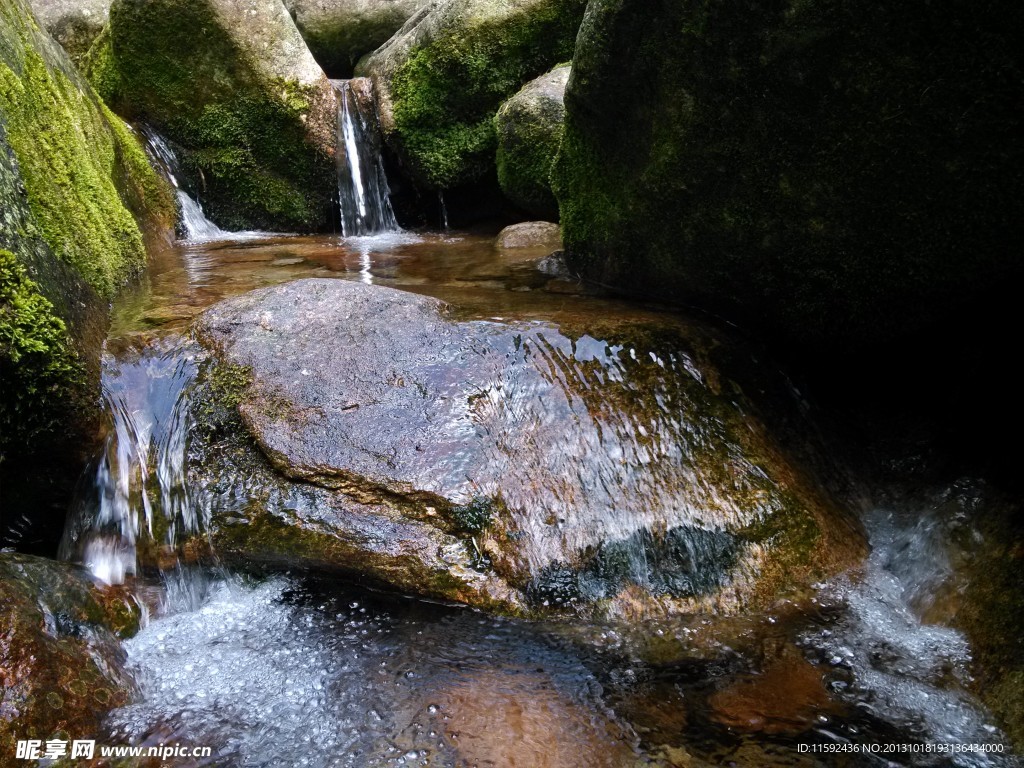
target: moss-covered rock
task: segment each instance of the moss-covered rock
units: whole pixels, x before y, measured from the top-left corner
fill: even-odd
[[[261,0],[244,4],[218,0],[117,0],[110,9],[110,36],[101,36],[88,56],[89,76],[121,114],[147,122],[177,144],[191,185],[203,201],[205,213],[224,228],[313,231],[328,228],[334,219],[336,120],[337,109],[333,89],[305,45],[290,16],[278,0]]]
[[[106,26],[109,16],[110,0],[30,0],[32,8],[38,20],[47,31],[65,50],[76,64],[80,64],[95,40]]]
[[[529,83],[514,96],[502,105],[495,118],[495,129],[498,137],[497,160],[498,177],[502,190],[510,200],[528,212],[556,220],[558,213],[558,205],[551,188],[551,169],[561,141],[565,118],[564,93],[571,69],[569,65],[562,65]]]
[[[678,302],[697,302],[750,322],[764,332],[812,343],[839,339],[863,343],[918,327],[999,285],[1021,285],[1019,200],[1024,196],[1024,156],[1019,152],[1024,96],[1018,42],[1024,32],[1024,17],[1015,3],[888,4],[874,0],[807,0],[723,4],[702,1],[631,3],[620,0],[591,0],[582,28],[566,96],[567,124],[555,176],[569,263],[590,277],[629,293]]]
[[[123,667],[126,657],[116,638],[131,636],[139,628],[140,606],[123,590],[98,585],[80,568],[44,559],[14,554],[0,554],[0,687],[0,753],[15,755],[15,742],[20,739],[94,738],[107,711],[128,702],[135,687]]]
[[[141,272],[146,262],[145,236],[171,233],[177,210],[171,188],[154,172],[133,132],[105,108],[63,51],[40,27],[25,0],[11,0],[0,5],[0,385],[5,393],[0,405],[0,466],[6,506],[26,495],[19,507],[33,520],[30,510],[47,506],[58,487],[66,491],[78,471],[61,467],[87,443],[97,408],[98,358],[106,317],[106,304],[116,290]],[[14,515],[3,515],[5,530]]]
[[[313,55],[331,78],[350,78],[358,59],[383,45],[416,12],[429,4],[430,0],[284,0]]]
[[[373,77],[384,136],[415,180],[428,189],[445,190],[493,176],[497,143],[493,119],[500,105],[524,85],[558,63],[572,58],[576,35],[585,4],[582,0],[458,0],[434,5],[413,17],[387,44],[359,63],[356,71]]]

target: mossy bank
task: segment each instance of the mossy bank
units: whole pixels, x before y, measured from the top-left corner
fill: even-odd
[[[89,78],[120,114],[147,122],[178,146],[187,176],[187,186],[202,202],[210,218],[224,228],[287,231],[315,231],[329,228],[334,219],[336,102],[330,84],[307,49],[285,8],[277,2],[257,2],[249,8],[222,0],[158,0],[118,0],[111,6],[109,33],[100,36],[87,56]]]
[[[17,502],[22,485],[32,500],[27,509],[47,504],[51,488],[74,481],[74,470],[61,482],[62,462],[78,452],[93,428],[98,400],[98,354],[104,331],[108,300],[146,265],[146,231],[156,238],[171,232],[177,214],[171,189],[151,168],[134,133],[104,106],[61,48],[41,30],[25,0],[12,0],[0,6],[0,385],[5,393],[0,410],[0,458],[5,508]],[[29,470],[44,453],[52,459],[44,479]],[[27,475],[40,482],[28,493]],[[5,510],[3,528],[13,516]]]

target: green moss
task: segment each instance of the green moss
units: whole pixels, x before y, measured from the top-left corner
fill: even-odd
[[[192,397],[199,427],[202,433],[209,438],[227,431],[244,431],[238,416],[237,408],[243,401],[252,382],[252,372],[250,367],[220,363],[210,363],[201,370],[196,382]]]
[[[980,7],[962,0],[937,8],[859,0],[763,2],[741,7],[703,1],[650,6],[611,0],[593,0],[579,38],[567,108],[566,132],[554,173],[569,263],[588,277],[625,292],[680,303],[696,303],[743,321],[774,338],[822,346],[836,340],[861,344],[924,326],[1011,280],[1021,285],[1020,220],[1015,207],[1024,192],[1024,175],[1018,151],[1024,81],[1006,74],[1018,70],[1015,41],[1020,32],[1019,9],[1007,1]]]
[[[101,99],[108,104],[116,102],[121,88],[120,76],[113,55],[109,24],[93,42],[87,53],[83,57],[81,64],[81,69]]]
[[[551,170],[561,142],[561,124],[553,131],[552,125],[536,121],[517,123],[514,131],[502,136],[500,120],[495,118],[495,127],[500,133],[496,160],[499,183],[503,191],[511,200],[532,213],[549,218],[558,217],[558,206],[551,187]]]
[[[64,322],[54,314],[53,305],[43,296],[12,253],[0,249],[0,388],[4,393],[0,407],[0,457],[9,450],[23,448],[42,434],[60,429],[70,411],[75,408],[74,395],[82,386],[84,378],[83,366],[73,348]]]
[[[498,20],[469,23],[458,31],[414,50],[395,74],[392,89],[395,128],[414,174],[432,188],[445,190],[480,179],[493,172],[497,144],[493,118],[501,103],[526,83],[572,55],[577,30],[585,4],[576,0],[553,0],[549,4]]]
[[[502,190],[509,199],[529,212],[547,219],[558,220],[558,205],[551,187],[551,172],[561,141],[564,124],[564,107],[556,89],[562,85],[559,79],[567,74],[566,68],[561,68],[531,83],[504,104],[493,119],[498,138],[497,161],[498,180]]]
[[[140,272],[147,259],[140,229],[119,194],[113,178],[121,173],[118,148],[111,127],[94,102],[61,71],[49,69],[39,54],[28,48],[20,73],[0,63],[0,109],[6,117],[7,140],[17,155],[30,206],[42,236],[54,254],[73,266],[98,293],[110,299],[119,286]]]
[[[285,80],[262,81],[206,3],[168,0],[155,3],[117,3],[111,8],[110,45],[98,40],[95,53],[91,77],[107,90],[117,93],[112,103],[119,113],[143,118],[178,144],[187,178],[200,191],[207,213],[222,226],[234,229],[312,230],[324,226],[329,219],[336,167],[326,151],[311,144],[307,122],[318,95],[316,89]]]

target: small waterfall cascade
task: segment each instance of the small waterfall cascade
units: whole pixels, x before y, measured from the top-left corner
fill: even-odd
[[[175,188],[179,203],[181,231],[187,241],[206,241],[229,237],[230,233],[224,231],[206,217],[200,204],[183,189],[178,180],[180,173],[180,164],[176,154],[161,136],[150,130],[143,130],[147,150],[151,158]]]
[[[342,235],[347,237],[370,235],[399,229],[389,198],[389,190],[380,151],[380,139],[369,81],[363,77],[350,80],[332,81],[338,104],[337,149],[338,195]]]
[[[190,489],[187,479],[188,434],[194,426],[189,407],[189,390],[198,370],[194,354],[187,342],[169,340],[104,361],[102,392],[109,427],[103,448],[79,485],[61,546],[61,558],[81,562],[95,577],[109,584],[121,583],[144,568],[170,572],[179,566],[178,552],[189,549],[204,532],[207,513],[199,494]]]

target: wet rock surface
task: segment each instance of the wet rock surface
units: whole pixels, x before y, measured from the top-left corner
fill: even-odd
[[[525,222],[504,228],[498,235],[497,244],[500,249],[546,249],[548,254],[558,251],[561,247],[562,242],[558,225],[550,222]]]
[[[123,668],[126,657],[117,638],[129,636],[139,629],[139,607],[125,590],[98,586],[81,568],[25,555],[0,554],[0,681],[4,693],[0,697],[0,754],[14,756],[16,739],[70,738],[86,738],[96,733],[106,711],[126,704],[132,695],[133,683]]]
[[[726,611],[771,599],[778,591],[857,560],[863,542],[819,491],[799,476],[744,410],[744,397],[700,361],[685,339],[670,332],[633,329],[631,339],[599,338],[542,323],[460,322],[447,305],[430,298],[342,281],[303,280],[225,300],[202,315],[195,329],[222,369],[237,371],[236,389],[223,412],[234,412],[284,484],[274,500],[248,507],[249,525],[228,526],[235,550],[259,558],[264,545],[295,562],[330,562],[413,591],[509,610],[594,609],[625,615],[713,606]],[[260,537],[254,519],[270,522],[277,533]],[[242,448],[236,466],[259,462]],[[211,409],[226,397],[210,392]]]

